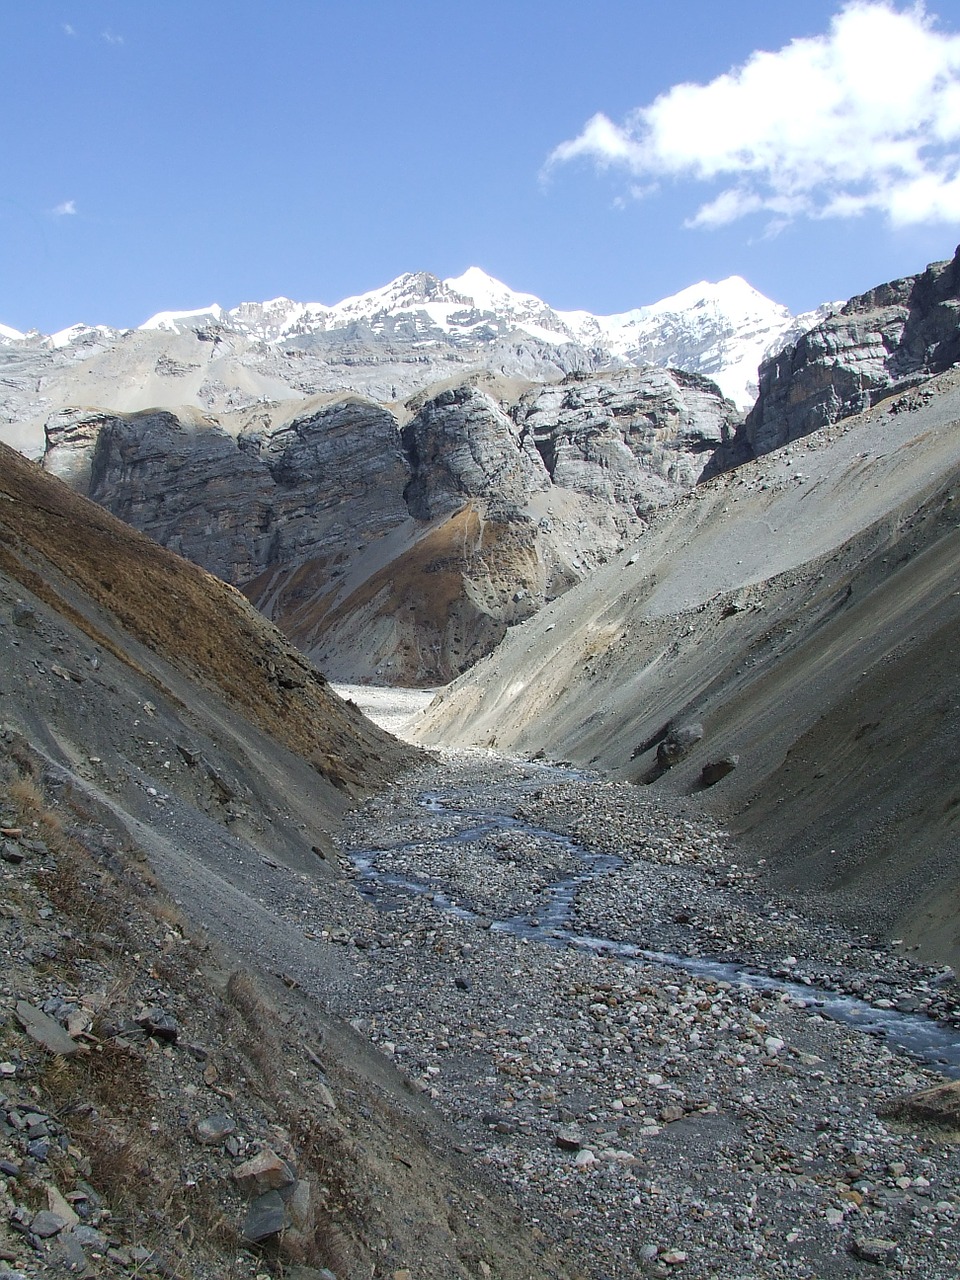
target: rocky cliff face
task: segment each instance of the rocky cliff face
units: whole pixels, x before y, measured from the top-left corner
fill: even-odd
[[[718,397],[712,384],[696,375],[650,368],[621,370],[601,378],[569,377],[560,385],[543,387],[523,395],[513,414],[524,435],[533,443],[553,483],[639,515],[696,484],[705,462],[721,443],[731,438],[737,421],[729,403]]]
[[[241,588],[308,653],[338,678],[439,684],[493,649],[507,629],[568,588],[619,548],[632,523],[694,485],[714,447],[732,436],[740,417],[711,384],[694,375],[649,368],[574,377],[502,403],[472,381],[428,394],[398,414],[362,397],[311,400],[293,413],[261,407],[238,419],[181,410],[128,414],[64,409],[47,423],[46,468],[150,536]]]
[[[296,563],[380,536],[406,515],[401,493],[407,472],[400,451],[396,418],[378,405],[351,400],[309,410],[288,421],[255,423],[234,437],[214,419],[185,411],[136,414],[64,411],[50,420],[45,468],[151,537],[233,584],[245,583],[273,563]]]
[[[548,489],[551,481],[536,450],[529,447],[515,421],[487,394],[469,385],[444,391],[426,403],[403,430],[403,441],[413,474],[405,494],[412,515],[424,521],[459,509],[468,498],[484,498],[493,510],[514,513],[523,508],[533,493]]]
[[[717,459],[732,463],[759,456],[829,424],[862,411],[893,394],[941,372],[960,360],[960,249],[953,260],[932,264],[923,273],[885,284],[855,298],[760,367],[760,394],[736,439],[736,450]]]

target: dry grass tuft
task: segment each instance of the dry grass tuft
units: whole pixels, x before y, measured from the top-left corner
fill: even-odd
[[[284,1058],[276,1015],[253,978],[247,972],[235,971],[229,975],[226,986],[226,1001],[240,1016],[247,1033],[243,1038],[245,1054],[256,1071],[259,1085],[264,1095],[276,1101],[282,1094],[285,1087],[280,1068]]]

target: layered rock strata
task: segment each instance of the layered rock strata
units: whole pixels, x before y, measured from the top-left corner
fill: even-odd
[[[150,536],[241,588],[311,656],[341,679],[386,678],[394,682],[441,683],[464,669],[497,645],[507,629],[574,584],[619,548],[632,523],[694,485],[713,449],[732,437],[740,417],[712,384],[695,375],[646,367],[601,375],[574,374],[555,386],[534,388],[512,401],[497,399],[473,380],[434,392],[396,413],[363,397],[317,398],[295,409],[264,407],[231,420],[191,410],[134,413],[64,410],[48,421],[45,467]]]
[[[960,360],[960,248],[952,260],[932,264],[921,274],[886,283],[849,300],[845,305],[760,367],[758,398],[730,448],[717,454],[709,470],[713,472],[764,454],[837,421],[865,411],[882,400],[909,389],[942,372]]]

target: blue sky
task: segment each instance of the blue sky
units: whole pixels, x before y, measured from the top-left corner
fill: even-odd
[[[77,321],[130,327],[159,310],[285,296],[330,304],[414,269],[455,276],[472,264],[557,306],[609,313],[648,303],[697,281],[737,274],[797,312],[951,256],[960,238],[960,0],[931,0],[926,9],[893,0],[806,0],[802,6],[745,0],[552,0],[315,0],[165,0],[161,3],[38,0],[0,5],[0,96],[5,125],[0,183],[0,323],[50,332]],[[857,57],[842,40],[846,31],[877,33],[872,85],[859,84],[852,66],[848,99],[823,107]]]

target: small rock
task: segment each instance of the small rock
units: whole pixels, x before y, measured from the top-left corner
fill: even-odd
[[[72,1273],[89,1275],[89,1263],[81,1245],[74,1235],[72,1231],[66,1230],[57,1236],[55,1243],[55,1253],[59,1255],[60,1266],[65,1270]]]
[[[236,1127],[234,1120],[224,1113],[215,1113],[199,1121],[196,1126],[196,1137],[202,1144],[216,1144],[222,1141],[235,1131]]]
[[[47,1190],[48,1210],[61,1219],[66,1227],[75,1227],[79,1225],[81,1219],[72,1207],[65,1199],[56,1187],[48,1185]]]
[[[80,1047],[58,1022],[26,1002],[20,1000],[15,1007],[16,1017],[27,1034],[49,1052],[61,1056],[71,1056],[77,1053]]]
[[[32,1219],[30,1223],[30,1232],[41,1239],[48,1239],[60,1233],[67,1225],[59,1215],[49,1210],[41,1210]]]
[[[14,624],[23,628],[31,627],[37,622],[37,616],[35,610],[21,601],[17,601],[14,606],[12,615]]]
[[[269,1148],[265,1148],[233,1170],[233,1178],[247,1194],[254,1192],[262,1193],[291,1185],[296,1181],[296,1175],[290,1164]]]
[[[94,1227],[82,1224],[72,1228],[70,1235],[84,1248],[99,1252],[105,1252],[108,1247],[108,1242],[106,1237]]]
[[[136,1023],[146,1031],[148,1035],[156,1039],[170,1043],[176,1042],[179,1032],[179,1028],[176,1018],[158,1006],[154,1006],[142,1011],[135,1019]]]
[[[557,1131],[555,1138],[555,1146],[563,1151],[572,1152],[579,1152],[584,1144],[581,1136],[575,1129],[565,1128]]]
[[[9,840],[4,840],[0,846],[0,857],[6,862],[12,865],[18,865],[24,861],[25,853],[23,849],[17,844]]]
[[[286,1207],[282,1198],[277,1190],[270,1190],[256,1197],[249,1203],[242,1230],[243,1239],[251,1243],[256,1243],[278,1233],[284,1229],[287,1221]]]
[[[861,1260],[877,1264],[883,1264],[891,1261],[896,1254],[897,1246],[895,1241],[880,1237],[857,1237],[852,1241],[851,1252]]]

